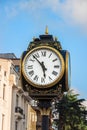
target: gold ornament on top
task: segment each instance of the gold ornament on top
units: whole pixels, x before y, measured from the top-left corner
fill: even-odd
[[[47,36],[48,32],[48,26],[46,26],[45,33]]]

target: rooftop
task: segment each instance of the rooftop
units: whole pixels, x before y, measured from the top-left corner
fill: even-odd
[[[0,58],[11,59],[17,59],[17,58],[14,53],[0,53]]]

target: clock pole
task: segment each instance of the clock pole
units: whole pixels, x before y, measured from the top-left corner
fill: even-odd
[[[40,111],[42,116],[42,130],[49,130],[49,119],[51,112],[51,103],[53,99],[57,98],[58,100],[62,98],[63,94],[63,93],[68,91],[70,87],[71,68],[70,59],[70,55],[68,51],[67,50],[63,50],[61,45],[60,41],[57,40],[57,38],[53,38],[53,35],[48,34],[48,28],[46,27],[45,35],[40,35],[39,38],[34,38],[33,41],[30,42],[28,47],[26,51],[24,51],[21,57],[21,79],[22,87],[24,91],[28,92],[29,96],[33,99],[37,100],[39,102],[38,105]]]
[[[51,107],[50,109],[51,105],[51,101],[47,100],[40,100],[38,105],[39,107],[42,118],[42,130],[49,130],[50,125],[49,121],[49,117],[51,112]]]

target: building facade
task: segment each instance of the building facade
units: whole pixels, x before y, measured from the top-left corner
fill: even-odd
[[[9,71],[12,62],[9,60],[9,61],[5,59],[0,59],[0,122],[1,126],[0,124],[0,130],[5,130],[6,129],[10,130],[10,125],[11,111],[10,113],[11,109],[11,101],[12,91],[12,87],[10,87],[10,69]]]
[[[11,54],[0,54],[0,130],[30,130],[31,127],[31,130],[36,130],[36,128],[34,127],[36,124],[35,125],[36,119],[36,113],[31,107],[29,104],[31,102],[31,98],[29,97],[27,92],[24,92],[21,86],[20,81],[20,59],[17,59],[13,53]],[[33,117],[34,119],[33,125],[31,125],[32,121]],[[32,128],[33,126],[33,129]]]

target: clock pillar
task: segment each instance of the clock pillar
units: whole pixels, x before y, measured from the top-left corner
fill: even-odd
[[[30,42],[28,47],[26,51],[24,51],[21,57],[21,80],[22,86],[24,91],[28,92],[29,96],[33,99],[37,100],[39,102],[38,106],[42,116],[42,130],[49,130],[49,117],[51,109],[51,101],[55,98],[57,98],[57,100],[61,99],[63,95],[63,93],[68,91],[70,86],[71,68],[70,61],[70,55],[68,51],[67,50],[63,50],[61,45],[60,41],[57,40],[57,38],[53,38],[53,36],[48,34],[48,30],[46,27],[46,30],[45,35],[40,35],[39,38],[34,38],[33,41]]]
[[[50,106],[51,108],[51,103],[48,99],[48,101],[44,100],[39,101],[39,104],[38,104],[42,118],[42,130],[49,130],[50,125],[49,120],[50,113],[51,111]]]

